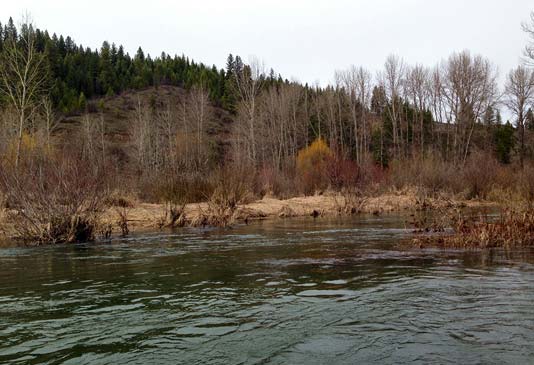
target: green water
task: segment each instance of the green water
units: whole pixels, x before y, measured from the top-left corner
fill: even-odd
[[[446,363],[523,364],[534,363],[534,251],[474,252],[400,249],[396,244],[408,237],[402,217],[369,217],[350,219],[300,219],[262,222],[227,230],[185,230],[170,234],[148,234],[110,243],[89,245],[0,249],[0,364],[267,364]]]

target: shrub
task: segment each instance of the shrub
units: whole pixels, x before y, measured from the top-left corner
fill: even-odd
[[[85,162],[65,157],[62,161],[46,160],[37,162],[18,170],[10,166],[0,168],[0,184],[12,209],[8,218],[12,221],[15,230],[14,237],[35,244],[56,243],[67,243],[89,241],[94,239],[99,220],[104,208],[105,194],[103,183],[102,173],[95,174],[85,168]]]
[[[459,210],[451,211],[446,215],[453,230],[452,234],[440,235],[432,235],[415,239],[413,243],[421,247],[428,246],[459,247],[466,248],[523,247],[530,247],[534,246],[534,210],[532,206],[508,209],[501,213],[497,219],[491,219],[484,215],[472,217],[466,216]]]
[[[327,169],[328,160],[334,155],[326,143],[322,138],[318,138],[309,146],[299,151],[297,158],[297,170],[302,191],[306,194],[311,194],[320,189],[324,189],[329,185]]]
[[[331,187],[337,190],[341,190],[343,188],[351,188],[356,187],[361,183],[360,175],[360,171],[356,163],[350,160],[342,158],[339,154],[332,154],[326,158],[326,172]]]
[[[494,186],[497,173],[501,168],[498,162],[493,158],[486,156],[481,153],[475,153],[470,156],[466,164],[463,168],[461,174],[457,180],[461,182],[467,194],[467,199],[480,198],[486,198],[489,192]]]
[[[30,134],[24,131],[20,144],[20,150],[19,163],[29,163],[37,157],[49,157],[53,154],[52,150],[48,151],[45,145],[39,139],[36,134]],[[8,142],[4,157],[7,164],[13,164],[15,163],[18,147],[18,137],[14,137]]]
[[[266,166],[259,170],[257,177],[255,192],[262,196],[269,195],[284,199],[294,196],[297,192],[295,186],[295,180],[294,173],[290,173],[288,169],[284,170],[276,169],[275,168]]]
[[[226,227],[234,222],[238,204],[246,203],[250,197],[253,177],[247,173],[247,169],[234,166],[228,166],[220,169],[215,172],[212,179],[214,188],[212,195],[207,199],[207,209],[203,210],[197,218],[197,219],[191,223],[195,226],[213,226]]]
[[[395,188],[400,189],[408,187],[417,187],[425,189],[431,194],[446,190],[450,191],[454,189],[453,180],[459,177],[458,171],[450,164],[437,157],[431,155],[424,158],[415,158],[400,161],[396,160],[391,163],[389,173],[391,181]]]
[[[141,200],[154,203],[164,203],[170,201],[182,201],[186,203],[194,203],[203,201],[210,196],[213,190],[212,182],[210,181],[210,177],[203,174],[197,173],[178,174],[174,173],[163,173],[153,174],[144,174],[139,180],[137,186],[138,193]]]

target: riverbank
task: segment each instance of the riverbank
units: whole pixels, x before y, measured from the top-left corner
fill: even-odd
[[[413,190],[403,190],[372,196],[352,198],[338,194],[330,194],[296,197],[284,200],[272,197],[268,197],[238,206],[233,213],[232,221],[236,223],[248,223],[255,220],[266,219],[280,219],[310,216],[314,217],[359,214],[371,214],[378,215],[387,213],[431,210],[447,208],[471,208],[496,206],[495,203],[477,200],[464,200],[445,198],[424,198],[420,196]],[[127,223],[131,232],[161,229],[168,207],[164,204],[135,203],[131,208],[127,208]],[[201,216],[209,210],[209,203],[195,203],[186,205],[184,209],[183,225],[198,226],[202,221]],[[110,208],[104,215],[103,220],[106,224],[110,224],[116,229],[117,223],[120,218],[115,208]]]
[[[287,199],[280,199],[272,197],[267,197],[244,204],[239,205],[231,211],[224,213],[230,215],[227,219],[228,224],[247,224],[256,220],[273,219],[285,219],[295,217],[322,217],[361,214],[372,214],[376,215],[406,212],[407,216],[410,212],[440,210],[454,208],[466,208],[497,207],[495,203],[479,200],[467,200],[444,197],[432,197],[423,196],[414,189],[405,189],[380,194],[375,196],[358,196],[335,193],[328,193],[312,196],[304,196]],[[127,228],[128,233],[146,232],[169,229],[169,206],[165,204],[158,204],[130,201],[127,207],[121,207],[113,206],[106,209],[100,220],[100,227],[98,235],[111,237],[120,235],[124,233],[123,228]],[[186,204],[173,227],[184,226],[196,227],[213,225],[205,218],[213,212],[209,202]],[[14,230],[6,211],[1,211],[0,216],[0,241],[9,242],[14,235]]]
[[[413,238],[413,244],[420,248],[432,247],[437,248],[455,248],[478,249],[499,248],[534,247],[534,207],[530,205],[502,209],[497,215],[489,215],[483,214],[467,215],[459,211],[448,211],[442,219],[450,230],[445,231],[444,226],[437,230],[427,229],[430,234],[425,233],[420,237]]]

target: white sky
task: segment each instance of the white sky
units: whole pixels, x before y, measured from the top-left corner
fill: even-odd
[[[372,71],[380,70],[388,54],[395,53],[411,64],[418,63],[430,66],[445,58],[452,52],[467,49],[490,58],[498,67],[502,76],[519,63],[522,50],[527,39],[519,26],[534,8],[533,0],[284,0],[194,0],[182,1],[160,0],[129,1],[97,0],[2,0],[0,18],[3,24],[12,15],[16,22],[24,11],[29,11],[39,28],[73,37],[76,43],[93,48],[100,46],[104,40],[124,45],[126,50],[133,55],[139,45],[154,57],[164,51],[170,54],[184,54],[198,61],[224,68],[228,53],[240,54],[245,61],[253,54],[263,60],[267,68],[273,68],[287,78],[295,78],[303,82],[325,84],[332,81],[335,70],[345,68],[352,64],[365,66]]]

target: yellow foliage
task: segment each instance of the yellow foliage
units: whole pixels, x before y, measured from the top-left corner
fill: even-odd
[[[297,169],[301,174],[324,169],[326,160],[333,155],[331,150],[326,143],[322,138],[317,138],[311,145],[299,151],[297,158]]]
[[[44,156],[48,156],[52,154],[53,151],[49,151],[46,147],[41,144],[35,134],[31,134],[27,132],[23,132],[20,147],[20,157],[25,158],[29,156],[34,156],[40,154]],[[18,136],[11,139],[7,146],[5,157],[9,160],[7,161],[15,162],[16,157],[17,153],[18,141]]]

